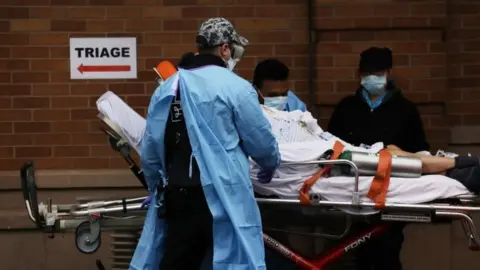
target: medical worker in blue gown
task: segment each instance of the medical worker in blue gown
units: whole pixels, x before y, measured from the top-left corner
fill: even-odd
[[[292,111],[297,110],[306,111],[306,105],[290,90],[288,78],[289,78],[289,69],[284,63],[276,59],[267,59],[258,63],[255,69],[253,79],[253,84],[259,94],[259,99],[260,103],[284,111]]]
[[[152,198],[141,237],[130,266],[131,270],[181,270],[199,269],[207,251],[213,247],[213,259],[209,262],[213,270],[243,270],[266,269],[265,263],[261,219],[249,175],[249,156],[262,168],[258,180],[267,184],[281,161],[277,143],[271,131],[271,127],[260,108],[256,91],[250,83],[236,75],[232,70],[241,57],[248,41],[237,34],[232,24],[224,18],[210,18],[201,25],[196,40],[199,53],[189,66],[185,66],[154,91],[148,110],[146,128],[142,143],[141,163]]]

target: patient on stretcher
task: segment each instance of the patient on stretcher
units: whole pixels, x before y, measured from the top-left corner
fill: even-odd
[[[316,164],[300,164],[310,161],[318,160],[324,153],[333,148],[336,141],[340,141],[344,145],[346,150],[369,153],[376,153],[383,149],[384,145],[380,142],[368,147],[357,147],[349,144],[322,130],[310,113],[300,111],[286,112],[263,106],[263,110],[272,125],[272,130],[278,141],[283,163],[277,170],[273,179],[269,184],[262,184],[255,179],[259,169],[252,161],[250,177],[256,192],[263,195],[274,195],[284,198],[296,199],[305,180],[317,172],[320,167]],[[424,172],[428,174],[417,178],[407,178],[391,177],[386,199],[388,203],[422,203],[440,199],[449,198],[470,193],[466,186],[454,179],[466,173],[455,171],[451,167],[456,165],[453,159],[445,158],[421,156],[424,167]],[[119,127],[119,131],[138,153],[145,126],[145,119],[139,115],[122,100],[112,92],[107,92],[98,99],[97,106],[100,112]],[[316,193],[326,200],[333,201],[351,201],[354,185],[353,176],[341,176],[325,177],[316,182],[310,193]],[[359,183],[359,192],[363,201],[370,201],[366,196],[374,176],[361,176]],[[418,156],[418,154],[406,153],[393,146],[389,146],[389,151],[396,155]],[[301,163],[294,165],[285,163]]]
[[[324,153],[333,147],[336,141],[340,141],[344,145],[346,150],[369,153],[376,153],[383,149],[384,145],[380,142],[368,147],[355,147],[324,131],[318,126],[317,121],[307,112],[303,113],[299,111],[290,112],[284,112],[269,108],[264,108],[265,114],[272,125],[273,132],[277,138],[282,156],[282,162],[292,162],[299,163],[317,160]],[[409,178],[391,177],[387,195],[387,203],[420,203],[467,194],[469,190],[460,182],[444,175],[455,163],[453,159],[414,154],[404,152],[394,146],[387,147],[393,155],[418,157],[422,159],[422,171],[424,175],[418,178]],[[304,181],[319,170],[318,165],[283,165],[278,169],[272,182],[266,185],[258,183],[255,178],[257,168],[253,163],[251,176],[256,192],[265,195],[275,195],[285,198],[294,198],[298,196],[298,192],[303,185]],[[350,201],[354,188],[353,176],[335,176],[322,178],[316,182],[311,191],[330,201]],[[374,176],[360,176],[359,191],[365,201],[370,201],[366,197]]]

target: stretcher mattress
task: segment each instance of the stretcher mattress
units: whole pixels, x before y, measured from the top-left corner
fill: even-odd
[[[310,113],[298,111],[290,112],[283,112],[271,108],[263,107],[265,115],[272,125],[272,130],[278,141],[283,163],[299,163],[317,160],[326,151],[332,148],[335,141],[339,140],[344,144],[346,149],[375,153],[384,147],[381,141],[369,147],[355,147],[322,130]],[[455,180],[442,175],[429,175],[418,178],[391,178],[387,196],[387,203],[423,203],[439,199],[450,198],[470,193],[462,184]],[[251,173],[251,179],[256,192],[263,195],[275,195],[285,199],[298,198],[299,191],[304,181],[318,171],[318,165],[281,165],[276,172],[272,181],[266,185],[258,182],[256,176],[259,169],[252,160]],[[98,99],[97,104],[98,110],[121,128],[130,143],[140,154],[140,143],[145,129],[146,121],[132,109],[121,99],[112,92],[108,91]],[[318,194],[325,200],[334,201],[347,201],[351,200],[354,187],[354,177],[337,177],[321,178],[313,187],[311,192]],[[372,182],[373,177],[360,177],[359,190],[362,201],[371,202],[366,196]]]

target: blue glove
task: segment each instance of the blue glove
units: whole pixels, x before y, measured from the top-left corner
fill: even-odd
[[[153,196],[153,194],[151,194],[142,202],[141,207],[142,208],[144,208],[149,206],[152,200]]]
[[[274,175],[275,171],[276,170],[267,170],[261,169],[257,175],[257,178],[260,183],[265,184],[270,183]]]

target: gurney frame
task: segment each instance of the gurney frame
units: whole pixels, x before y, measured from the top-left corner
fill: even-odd
[[[147,197],[127,198],[108,200],[93,200],[86,202],[68,205],[54,205],[50,199],[46,204],[38,201],[34,166],[32,162],[28,162],[22,167],[20,175],[24,199],[29,218],[35,223],[38,228],[50,233],[75,229],[76,246],[82,253],[93,253],[101,246],[101,231],[116,228],[142,228],[145,211],[142,207],[142,201]],[[382,220],[386,222],[372,228],[319,258],[311,261],[306,260],[265,233],[263,237],[266,245],[293,261],[302,268],[318,270],[378,235],[382,233],[390,227],[391,222],[426,223],[432,223],[441,220],[453,221],[460,220],[471,250],[480,250],[480,241],[476,227],[470,215],[475,212],[480,212],[480,205],[475,196],[466,196],[439,203],[417,204],[387,204],[379,213]],[[375,208],[375,204],[361,201],[358,190],[359,181],[358,170],[355,164],[347,160],[318,160],[307,163],[320,165],[335,164],[345,164],[351,166],[354,172],[355,186],[351,201],[339,202],[324,201],[318,194],[311,194],[312,206],[331,210],[339,212],[338,208],[347,208],[355,210]],[[108,136],[109,142],[113,149],[119,152],[126,161],[130,169],[145,188],[146,186],[142,172],[130,155],[131,148],[124,137],[120,135],[122,131],[111,121],[100,113],[99,118],[109,127],[103,130]],[[257,198],[258,205],[300,205],[300,200],[286,199]],[[312,234],[312,236],[337,239],[342,238],[348,234],[351,225],[349,222],[344,232],[338,235],[322,234]],[[292,231],[284,231],[289,233],[306,234]]]

